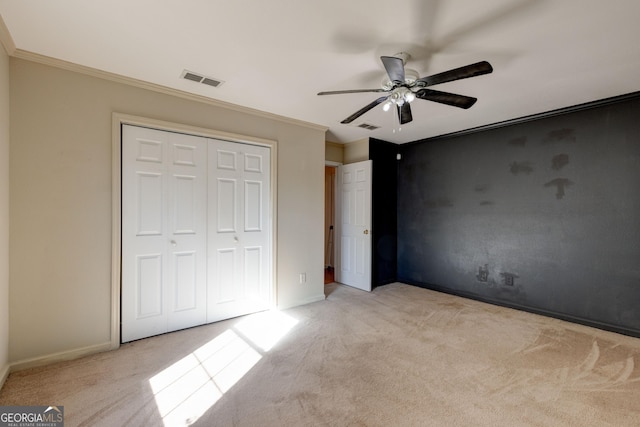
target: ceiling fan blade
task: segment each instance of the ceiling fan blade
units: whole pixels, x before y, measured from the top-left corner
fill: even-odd
[[[389,92],[385,90],[380,88],[378,89],[362,89],[346,90],[330,91],[326,91],[320,92],[316,95],[327,95],[344,94],[355,93],[376,92]]]
[[[401,125],[411,122],[413,120],[412,115],[410,104],[406,102],[401,106],[397,106],[399,120]]]
[[[385,101],[388,99],[388,96],[384,96],[377,99],[356,112],[342,121],[341,122],[342,124],[346,124],[350,123],[354,120],[375,107],[376,106]]]
[[[424,87],[447,82],[468,78],[485,74],[491,73],[493,70],[492,66],[486,61],[482,61],[477,63],[472,64],[454,69],[430,76],[424,77],[416,80],[416,86],[420,86]]]
[[[397,57],[381,56],[381,60],[386,70],[389,77],[392,82],[396,82],[405,83],[405,77],[404,64],[402,59]]]
[[[474,105],[478,98],[476,98],[445,92],[428,89],[421,89],[415,93],[416,97],[422,99],[440,103],[460,108],[467,109]]]

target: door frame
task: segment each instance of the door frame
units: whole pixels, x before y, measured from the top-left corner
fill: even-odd
[[[337,246],[339,243],[338,229],[339,225],[336,220],[337,218],[337,171],[339,166],[344,164],[340,162],[325,160],[325,166],[333,167],[336,171],[336,178],[334,179],[332,193],[333,191],[333,215],[334,221],[332,254],[334,262],[333,267],[335,275],[335,272],[337,260]],[[324,264],[324,256],[323,258],[323,268],[327,268]],[[324,236],[323,239],[324,242]]]
[[[122,125],[126,124],[217,139],[234,142],[270,147],[270,165],[271,169],[270,180],[269,208],[271,224],[271,274],[270,305],[275,307],[277,300],[277,160],[277,141],[187,125],[115,112],[112,115],[112,233],[111,286],[111,308],[110,349],[117,349],[120,345],[121,297],[121,288],[122,222],[121,218],[122,212],[122,152],[121,148],[122,134]]]
[[[335,203],[336,217],[336,227],[334,227],[334,232],[337,237],[335,249],[335,265],[334,277],[337,282],[363,290],[367,292],[371,292],[373,288],[372,283],[373,241],[372,218],[372,172],[373,162],[369,159],[359,162],[342,164],[337,167],[337,175],[340,175],[342,168],[361,163],[369,163],[369,175],[368,179],[370,187],[369,190],[369,223],[368,232],[369,236],[368,271],[368,283],[364,288],[348,283],[339,281],[344,279],[341,274],[342,264],[342,208],[342,176],[336,176],[336,199]]]

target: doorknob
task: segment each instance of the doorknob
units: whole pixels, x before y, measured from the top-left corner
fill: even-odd
[[[171,242],[170,242],[172,246],[175,246],[173,247],[177,246],[177,242],[175,240],[171,240]]]
[[[240,241],[239,240],[237,236],[234,236],[234,240],[236,243]]]
[[[365,234],[369,234],[369,231],[368,230],[364,230],[363,234],[364,233]]]

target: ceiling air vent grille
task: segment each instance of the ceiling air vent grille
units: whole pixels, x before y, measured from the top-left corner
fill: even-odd
[[[379,126],[372,125],[367,123],[362,123],[357,126],[357,127],[373,131],[374,130],[379,129]]]
[[[183,76],[182,77],[188,80],[189,80],[197,82],[201,82],[203,78],[202,76],[197,75],[190,72],[184,72]]]
[[[205,77],[202,81],[201,83],[205,84],[210,86],[217,87],[222,83],[221,81]]]
[[[199,83],[205,84],[214,87],[218,87],[225,82],[221,80],[199,74],[188,70],[184,70],[181,76],[182,78]]]

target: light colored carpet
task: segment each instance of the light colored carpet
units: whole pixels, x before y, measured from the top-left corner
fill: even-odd
[[[276,313],[267,313],[221,322],[123,345],[119,350],[11,374],[0,393],[0,405],[64,405],[66,426],[175,425],[306,426],[635,426],[640,424],[640,339],[625,336],[397,283],[380,287],[369,293],[334,284],[327,286],[328,300]],[[270,349],[278,334],[284,336]]]

